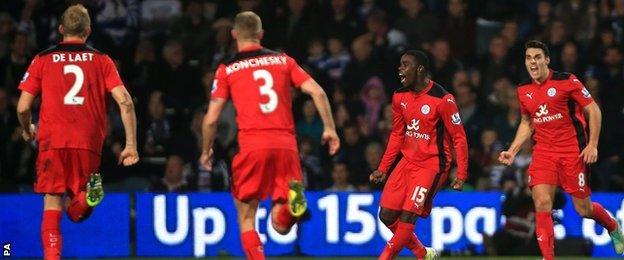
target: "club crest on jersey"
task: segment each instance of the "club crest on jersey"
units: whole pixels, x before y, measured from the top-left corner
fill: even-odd
[[[584,98],[590,98],[591,96],[590,92],[586,89],[588,88],[583,87],[583,89],[581,91],[583,95]]]
[[[429,114],[430,110],[430,106],[426,104],[421,107],[421,112],[426,115]]]
[[[457,125],[461,124],[461,118],[458,112],[457,112],[451,115],[451,121],[452,123]]]
[[[21,83],[25,82],[27,79],[29,75],[29,74],[30,73],[26,72],[20,82]]]
[[[554,87],[552,87],[547,90],[547,94],[550,98],[551,97],[555,96],[557,91],[556,90]]]

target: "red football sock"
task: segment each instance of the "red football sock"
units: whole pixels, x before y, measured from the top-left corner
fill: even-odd
[[[86,193],[87,192],[83,191],[78,194],[74,196],[71,199],[70,205],[67,209],[67,214],[70,220],[74,222],[80,222],[89,217],[93,210],[93,207],[88,206],[86,202]]]
[[[387,243],[382,253],[379,258],[380,260],[392,259],[400,252],[405,245],[409,242],[410,238],[413,234],[414,225],[409,223],[399,222],[396,227],[396,231],[391,239]]]
[[[536,233],[539,246],[543,256],[545,260],[554,260],[554,229],[552,217],[550,212],[536,212]]]
[[[248,260],[263,260],[265,259],[263,251],[263,246],[261,242],[257,232],[254,230],[249,230],[241,234],[241,240],[243,249]]]
[[[289,228],[293,226],[298,220],[298,219],[291,215],[287,204],[283,204],[277,214],[275,220],[276,224],[284,228]]]
[[[603,207],[598,203],[594,202],[592,203],[593,209],[592,219],[593,219],[604,227],[610,232],[612,232],[617,228],[617,224],[616,220],[611,217]]]
[[[412,233],[409,240],[405,246],[406,247],[418,258],[423,258],[426,254],[426,250],[415,234],[416,233]],[[394,234],[398,225],[399,220],[397,220],[392,224],[387,226]]]
[[[49,260],[53,260],[60,259],[62,248],[62,237],[60,231],[60,221],[62,212],[58,210],[44,210],[43,215],[41,226],[41,235],[42,245],[44,253],[44,259]]]

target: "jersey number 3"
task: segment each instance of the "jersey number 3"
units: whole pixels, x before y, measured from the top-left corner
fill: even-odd
[[[84,97],[77,96],[77,95],[83,86],[84,80],[84,74],[82,69],[76,65],[70,64],[63,67],[63,71],[65,75],[70,74],[74,74],[75,80],[72,86],[69,91],[64,98],[64,105],[83,105],[84,101]]]
[[[260,103],[259,105],[262,112],[266,114],[273,112],[277,108],[278,102],[278,96],[273,87],[274,83],[272,75],[266,70],[257,70],[253,72],[254,80],[258,81],[260,79],[264,81],[264,84],[260,86],[260,94],[263,95],[268,96],[269,99],[267,103]]]

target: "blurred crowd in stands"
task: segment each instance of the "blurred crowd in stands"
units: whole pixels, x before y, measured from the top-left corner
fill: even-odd
[[[115,106],[109,106],[108,135],[102,153],[102,171],[106,188],[111,191],[228,191],[230,180],[230,162],[237,149],[235,112],[231,104],[226,107],[219,124],[214,170],[210,173],[198,165],[201,140],[201,122],[206,109],[215,69],[221,60],[237,52],[230,34],[233,16],[240,11],[253,10],[262,17],[265,34],[263,43],[266,47],[284,51],[298,61],[324,88],[330,99],[342,146],[338,155],[330,158],[319,142],[323,127],[311,100],[299,93],[294,95],[293,107],[302,166],[308,190],[366,191],[380,187],[368,184],[368,175],[379,164],[392,126],[390,101],[393,91],[399,87],[397,68],[401,53],[412,48],[425,50],[429,54],[433,79],[455,95],[466,130],[470,148],[470,163],[467,190],[495,190],[510,192],[524,190],[524,173],[531,159],[531,144],[527,143],[517,157],[513,167],[507,168],[497,162],[498,153],[510,144],[520,119],[515,85],[528,77],[524,65],[523,43],[530,38],[544,41],[551,49],[551,68],[573,73],[583,81],[603,111],[603,122],[598,163],[592,166],[592,188],[596,191],[624,191],[624,55],[624,0],[396,0],[98,0],[85,1],[45,0],[0,0],[0,192],[32,192],[36,144],[22,142],[15,111],[18,95],[17,86],[32,58],[40,51],[59,41],[58,17],[68,4],[80,2],[87,6],[91,14],[93,32],[87,43],[111,56],[116,62],[125,84],[135,100],[139,122],[138,133],[141,164],[130,168],[119,167],[116,159],[124,144],[123,127]]]

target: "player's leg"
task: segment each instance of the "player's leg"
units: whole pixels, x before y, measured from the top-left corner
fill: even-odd
[[[267,171],[274,173],[273,182],[269,185],[273,186],[272,200],[273,200],[271,219],[273,228],[280,234],[287,234],[304,213],[307,209],[307,200],[305,197],[302,172],[300,166],[299,156],[296,151],[283,149],[273,149],[269,154]]]
[[[255,227],[255,218],[259,200],[263,199],[267,197],[271,188],[268,181],[271,180],[272,175],[268,174],[266,170],[268,163],[266,150],[256,150],[252,151],[242,151],[235,155],[232,164],[232,192],[237,210],[240,230],[240,236],[242,247],[248,259],[255,260],[260,259],[264,259],[263,247],[260,239]]]
[[[536,213],[536,227],[535,231],[539,247],[544,259],[549,260],[554,259],[554,227],[552,217],[552,208],[555,192],[559,184],[558,175],[560,165],[559,158],[552,157],[534,153],[531,163],[528,170],[529,178],[529,186],[532,190],[532,195]]]
[[[602,226],[607,229],[611,237],[615,250],[617,254],[624,254],[624,237],[620,226],[616,219],[610,216],[607,211],[603,208],[601,204],[596,202],[592,202],[590,197],[582,198],[577,198],[572,195],[572,199],[576,210],[579,215],[584,218],[589,218],[594,220]]]
[[[590,201],[591,189],[587,181],[590,177],[590,173],[581,158],[572,157],[570,158],[565,158],[561,161],[564,166],[563,171],[560,172],[560,179],[563,179],[562,186],[566,192],[570,194],[574,205],[577,212],[581,217],[594,219],[598,223],[607,229],[612,239],[615,250],[619,254],[624,254],[624,237],[616,219],[610,216],[600,203]]]
[[[552,208],[554,196],[557,186],[548,184],[539,184],[532,187],[532,195],[536,211],[536,234],[538,243],[543,256],[545,260],[550,260],[554,259],[554,226],[552,216]]]
[[[41,227],[41,237],[44,254],[44,259],[49,260],[56,259],[60,259],[62,248],[62,236],[60,230],[60,222],[62,214],[62,206],[63,198],[61,194],[44,194],[44,209]]]
[[[394,233],[396,232],[401,212],[400,210],[394,210],[381,207],[379,214],[379,218],[382,222],[389,229]],[[419,257],[423,257],[426,253],[426,249],[419,240],[415,233],[413,231],[408,241],[405,246],[405,247],[409,249],[415,256]]]
[[[401,213],[401,209],[405,196],[406,192],[405,173],[410,168],[406,166],[410,165],[406,160],[402,160],[387,174],[391,174],[388,178],[381,194],[379,218],[393,233],[395,233],[398,225],[398,219]],[[416,256],[422,256],[425,249],[421,242],[418,239],[416,235],[412,232],[410,239],[405,246]]]
[[[59,259],[62,251],[62,235],[60,231],[60,222],[62,214],[63,204],[63,195],[66,189],[66,175],[61,162],[62,157],[57,150],[40,150],[37,157],[36,166],[36,181],[34,185],[35,192],[44,195],[44,206],[41,227],[41,236],[43,253],[45,259]]]
[[[404,192],[405,196],[400,200],[402,203],[401,210],[402,210],[395,228],[393,238],[388,242],[379,259],[392,259],[399,253],[402,248],[411,242],[415,243],[413,251],[418,259],[434,259],[437,255],[436,251],[432,248],[424,248],[414,233],[415,222],[417,217],[427,217],[431,210],[433,198],[436,192],[442,185],[446,178],[446,174],[440,174],[435,171],[419,167],[409,163],[404,169],[404,173],[403,182],[406,188]]]
[[[66,153],[66,170],[70,176],[68,185],[70,189],[67,206],[67,216],[74,222],[80,222],[88,218],[93,211],[94,207],[98,205],[102,200],[104,196],[104,192],[102,184],[102,176],[97,172],[100,162],[100,156],[92,151],[77,149],[67,149]]]
[[[235,203],[238,215],[238,221],[241,234],[241,243],[247,259],[254,260],[264,259],[263,245],[255,228],[255,218],[259,200],[255,199],[251,199],[247,201],[241,201],[235,198]]]

